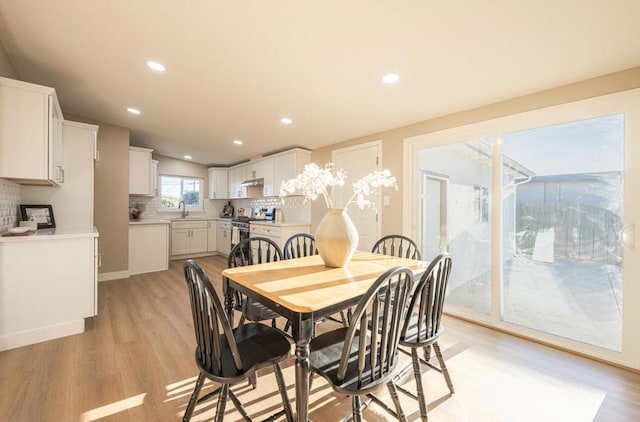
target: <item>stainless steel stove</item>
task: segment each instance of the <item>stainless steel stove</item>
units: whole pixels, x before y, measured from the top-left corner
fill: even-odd
[[[232,219],[232,226],[231,247],[249,237],[250,231],[250,225],[251,221],[274,221],[276,210],[273,208],[245,208],[237,208],[236,217]]]

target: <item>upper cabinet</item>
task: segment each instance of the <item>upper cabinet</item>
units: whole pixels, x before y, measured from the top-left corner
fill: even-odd
[[[228,177],[229,195],[229,199],[247,198],[247,188],[242,186],[242,182],[249,178],[247,176],[249,169],[248,164],[241,164],[228,169]]]
[[[228,199],[229,197],[228,168],[208,168],[209,188],[209,199]]]
[[[129,147],[129,195],[154,196],[155,192],[154,171],[152,160],[152,149],[141,148],[137,147]]]
[[[63,115],[54,89],[24,82],[0,77],[0,177],[22,184],[41,185],[61,185],[64,181],[62,124]]]
[[[273,187],[274,191],[272,195],[275,196],[279,195],[280,187],[282,182],[294,178],[303,171],[305,165],[310,163],[311,157],[311,151],[297,148],[272,156],[274,161],[273,166]]]

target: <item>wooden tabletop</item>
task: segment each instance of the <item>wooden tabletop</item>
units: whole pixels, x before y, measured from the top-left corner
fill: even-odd
[[[413,270],[416,276],[423,273],[429,262],[394,257],[366,252],[357,251],[345,269],[326,267],[318,255],[296,259],[225,269],[222,274],[239,285],[251,290],[294,312],[306,313],[318,311],[364,294],[372,283],[385,271],[396,266],[406,266]]]

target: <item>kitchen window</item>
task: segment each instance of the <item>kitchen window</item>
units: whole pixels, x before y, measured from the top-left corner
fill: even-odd
[[[204,179],[199,178],[162,175],[160,177],[160,185],[161,211],[180,211],[180,202],[184,201],[186,211],[203,211],[203,189]]]

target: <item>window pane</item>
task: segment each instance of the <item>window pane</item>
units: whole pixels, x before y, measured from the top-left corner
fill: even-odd
[[[420,190],[418,233],[420,244],[424,259],[431,260],[440,252],[448,250],[454,258],[455,262],[453,266],[447,296],[446,305],[486,315],[490,315],[491,248],[490,198],[491,194],[492,142],[488,137],[476,140],[452,145],[421,150],[419,154]]]
[[[617,238],[623,222],[624,115],[615,115],[509,133],[503,135],[503,159],[505,179],[503,183],[503,320],[612,350],[621,351],[622,279],[622,247]],[[519,168],[523,175],[508,171]]]
[[[200,187],[201,181],[197,179],[183,179],[183,196],[182,196],[186,206],[194,208],[200,206]]]
[[[177,177],[167,176],[160,176],[161,190],[161,203],[163,208],[177,209],[180,200],[181,192],[181,178]]]

